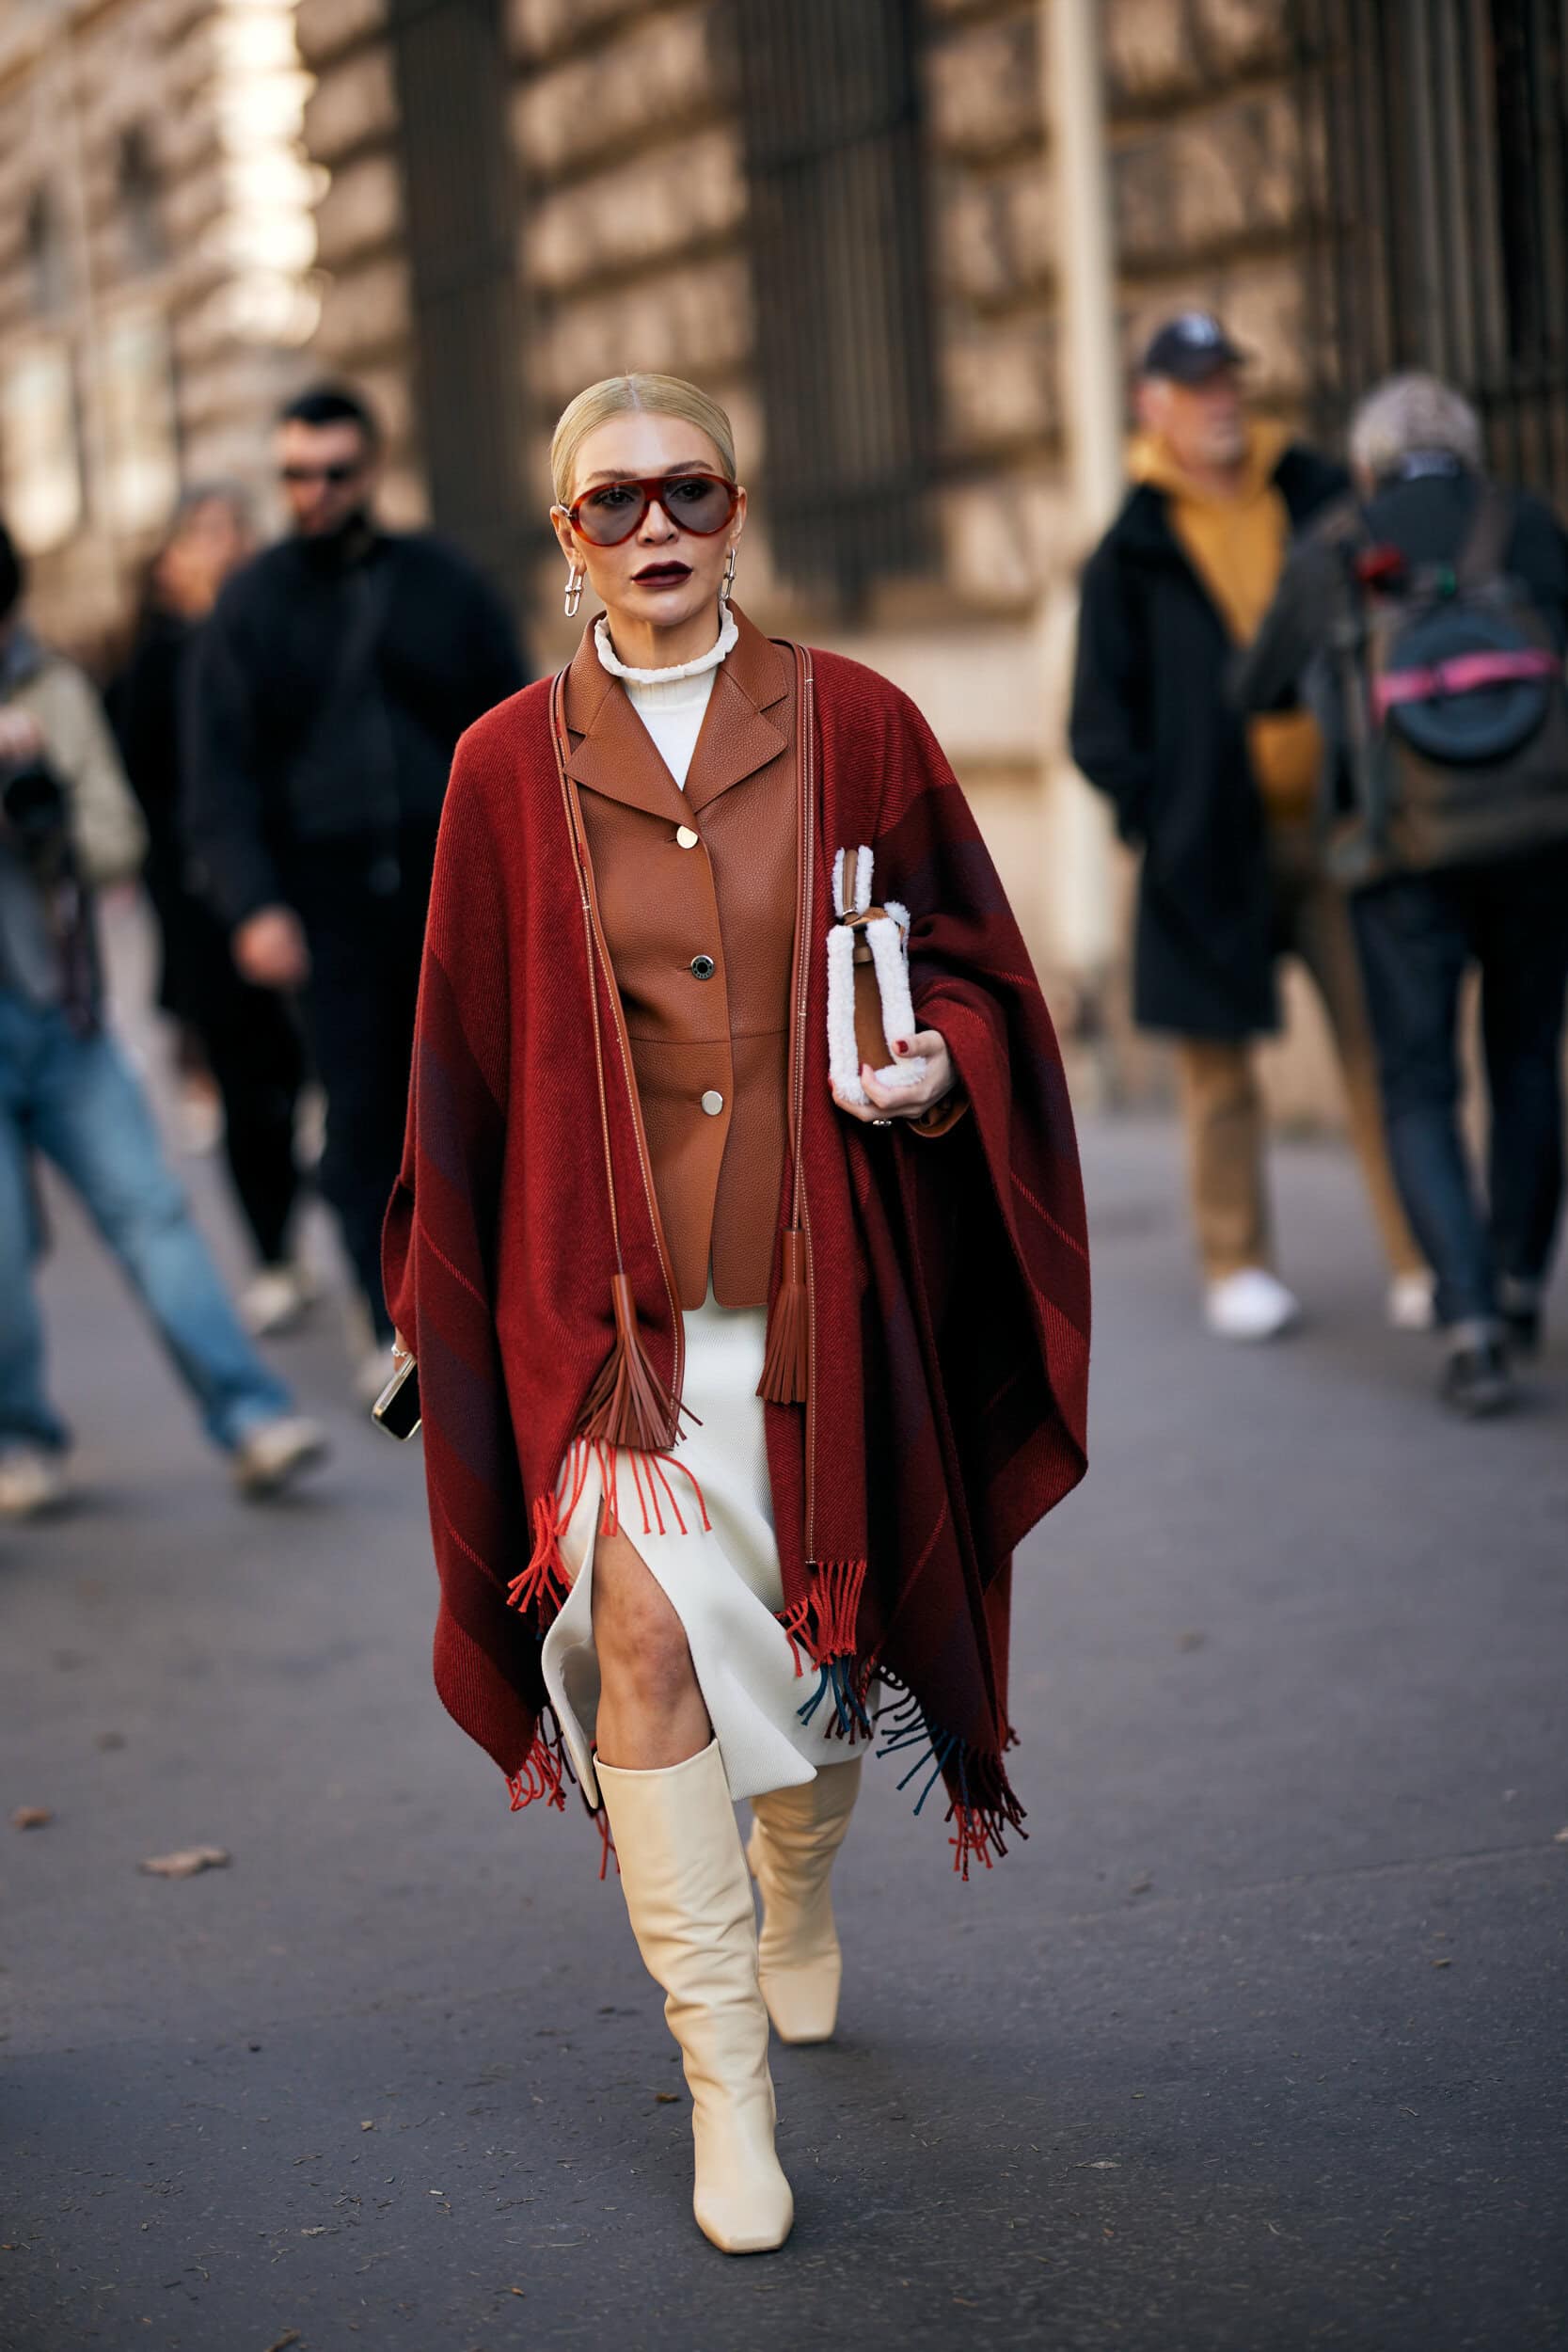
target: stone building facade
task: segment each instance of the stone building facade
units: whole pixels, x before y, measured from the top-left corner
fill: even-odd
[[[312,364],[303,354],[319,316],[313,208],[321,185],[298,141],[307,84],[294,41],[293,0],[8,0],[0,13],[0,507],[32,561],[34,609],[44,628],[90,654],[122,625],[141,566],[182,483],[236,479],[266,501],[270,460],[267,428],[277,402]]]
[[[1374,156],[1386,190],[1393,110],[1416,91],[1452,113],[1469,82],[1457,27],[1519,16],[1519,0],[1442,0],[1399,20],[1417,47],[1442,20],[1448,62],[1401,57],[1393,81],[1351,91],[1359,115],[1338,146],[1307,97],[1304,61],[1316,37],[1353,57],[1373,1],[1085,0],[12,0],[0,20],[0,497],[28,523],[40,617],[61,638],[89,644],[119,615],[174,483],[219,472],[266,484],[268,421],[279,396],[308,373],[351,375],[377,403],[391,443],[385,509],[395,523],[433,522],[471,548],[514,593],[540,668],[565,653],[559,555],[546,529],[547,437],[563,400],[595,375],[636,365],[696,375],[728,403],[754,498],[738,593],[759,622],[861,655],[917,695],[970,791],[1082,1065],[1140,1090],[1159,1069],[1125,1034],[1120,967],[1128,874],[1062,744],[1077,568],[1112,494],[1084,449],[1125,391],[1115,380],[1086,420],[1070,290],[1084,193],[1053,132],[1064,10],[1092,26],[1102,54],[1115,325],[1124,369],[1158,317],[1195,302],[1218,308],[1255,357],[1258,399],[1282,417],[1333,422],[1323,222],[1350,158]],[[1276,1101],[1307,1112],[1333,1102],[1321,1034],[1297,1004],[1289,1045],[1273,1057]],[[1371,278],[1354,306],[1373,326],[1362,373],[1425,346]],[[1369,238],[1346,207],[1339,253],[1387,272],[1390,223]],[[1438,123],[1446,154],[1485,155],[1458,117]]]
[[[325,291],[316,353],[369,387],[392,425],[399,511],[447,519],[427,486],[404,137],[412,23],[485,18],[506,139],[517,336],[515,477],[495,490],[518,515],[520,581],[538,662],[559,660],[572,638],[560,611],[559,555],[544,532],[548,432],[562,403],[586,381],[624,366],[668,368],[700,378],[731,406],[748,475],[767,484],[769,418],[759,310],[771,298],[755,229],[755,138],[734,44],[759,10],[694,0],[301,0],[298,35],[316,85],[305,119],[309,153],[331,176],[317,219]],[[776,561],[765,488],[745,538],[739,593],[758,621],[863,656],[917,694],[975,803],[1068,1026],[1090,1025],[1095,993],[1114,1001],[1121,873],[1061,749],[1075,576],[1092,523],[1073,483],[1060,378],[1058,263],[1063,234],[1049,133],[1048,0],[928,0],[911,18],[922,172],[923,278],[912,294],[932,375],[923,564],[903,562],[847,604]],[[1299,122],[1283,8],[1265,0],[1104,0],[1103,26],[1121,330],[1130,354],[1158,315],[1193,301],[1217,305],[1258,356],[1260,398],[1286,414],[1299,410],[1305,391],[1303,181]]]

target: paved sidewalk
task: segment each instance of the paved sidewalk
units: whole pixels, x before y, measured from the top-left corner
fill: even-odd
[[[1275,1350],[1228,1351],[1196,1333],[1171,1132],[1132,1124],[1089,1135],[1100,1312],[1091,1478],[1022,1559],[1013,1686],[1029,1843],[966,1889],[952,1877],[941,1825],[911,1818],[891,1760],[874,1769],[841,1881],[847,1981],[840,2044],[778,2055],[783,2153],[799,2191],[798,2233],[779,2258],[726,2262],[693,2230],[679,2069],[589,1827],[575,1816],[509,1818],[499,1778],[441,1715],[428,1682],[431,1585],[419,1466],[336,1402],[344,1368],[331,1322],[277,1353],[333,1423],[339,1460],[313,1498],[262,1512],[236,1504],[107,1267],[67,1213],[46,1281],[59,1391],[80,1427],[87,1499],[69,1518],[0,1537],[0,1807],[50,1806],[47,1829],[1,1833],[0,2344],[6,2350],[519,2352],[577,2345],[679,2352],[923,2351],[959,2344],[1062,2352],[1547,2352],[1568,2332],[1563,2081],[1568,1858],[1563,1677],[1568,1629],[1568,1298],[1529,1412],[1475,1430],[1438,1417],[1428,1345],[1383,1330],[1380,1279],[1350,1167],[1328,1146],[1280,1151],[1280,1225],[1310,1324]],[[179,1883],[137,1874],[142,1857],[201,1842],[230,1849],[232,1867]]]

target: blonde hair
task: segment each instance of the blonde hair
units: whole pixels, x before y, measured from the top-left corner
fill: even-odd
[[[1352,463],[1374,481],[1393,470],[1404,457],[1418,453],[1442,452],[1477,469],[1482,465],[1482,434],[1476,412],[1460,393],[1431,373],[1411,372],[1386,379],[1362,400],[1354,413],[1348,437]]]
[[[695,425],[715,443],[726,476],[736,478],[735,435],[727,413],[721,405],[690,381],[660,373],[636,372],[607,377],[580,391],[562,412],[554,431],[550,450],[550,466],[555,503],[565,506],[569,501],[578,453],[588,435],[610,419],[623,414],[643,412],[675,417]]]

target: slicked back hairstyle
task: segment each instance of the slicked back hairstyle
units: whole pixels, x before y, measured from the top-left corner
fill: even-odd
[[[578,453],[586,437],[609,419],[624,414],[642,412],[675,417],[695,425],[715,444],[725,476],[736,479],[735,434],[728,414],[719,403],[690,381],[657,372],[636,372],[607,377],[580,391],[563,411],[556,426],[549,454],[555,503],[563,506],[570,502]]]
[[[349,422],[358,428],[370,452],[379,453],[383,440],[379,421],[366,398],[344,384],[325,382],[302,390],[284,405],[278,415],[278,423],[297,422],[315,427]]]

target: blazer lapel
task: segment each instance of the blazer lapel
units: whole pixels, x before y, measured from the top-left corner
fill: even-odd
[[[564,693],[566,724],[573,747],[565,763],[568,775],[586,788],[642,810],[677,827],[686,823],[689,808],[620,682],[599,662],[591,623],[567,672]]]
[[[788,657],[736,610],[737,641],[718,672],[687,780],[684,795],[691,809],[698,812],[730,787],[773,761],[787,746],[789,736],[779,707],[793,689],[793,667]]]
[[[779,707],[793,689],[793,668],[787,655],[736,611],[737,642],[718,670],[683,794],[672,776],[625,690],[598,660],[591,623],[566,674],[564,716],[574,747],[566,762],[568,775],[583,787],[680,826],[729,787],[772,762],[786,747],[790,737]]]

